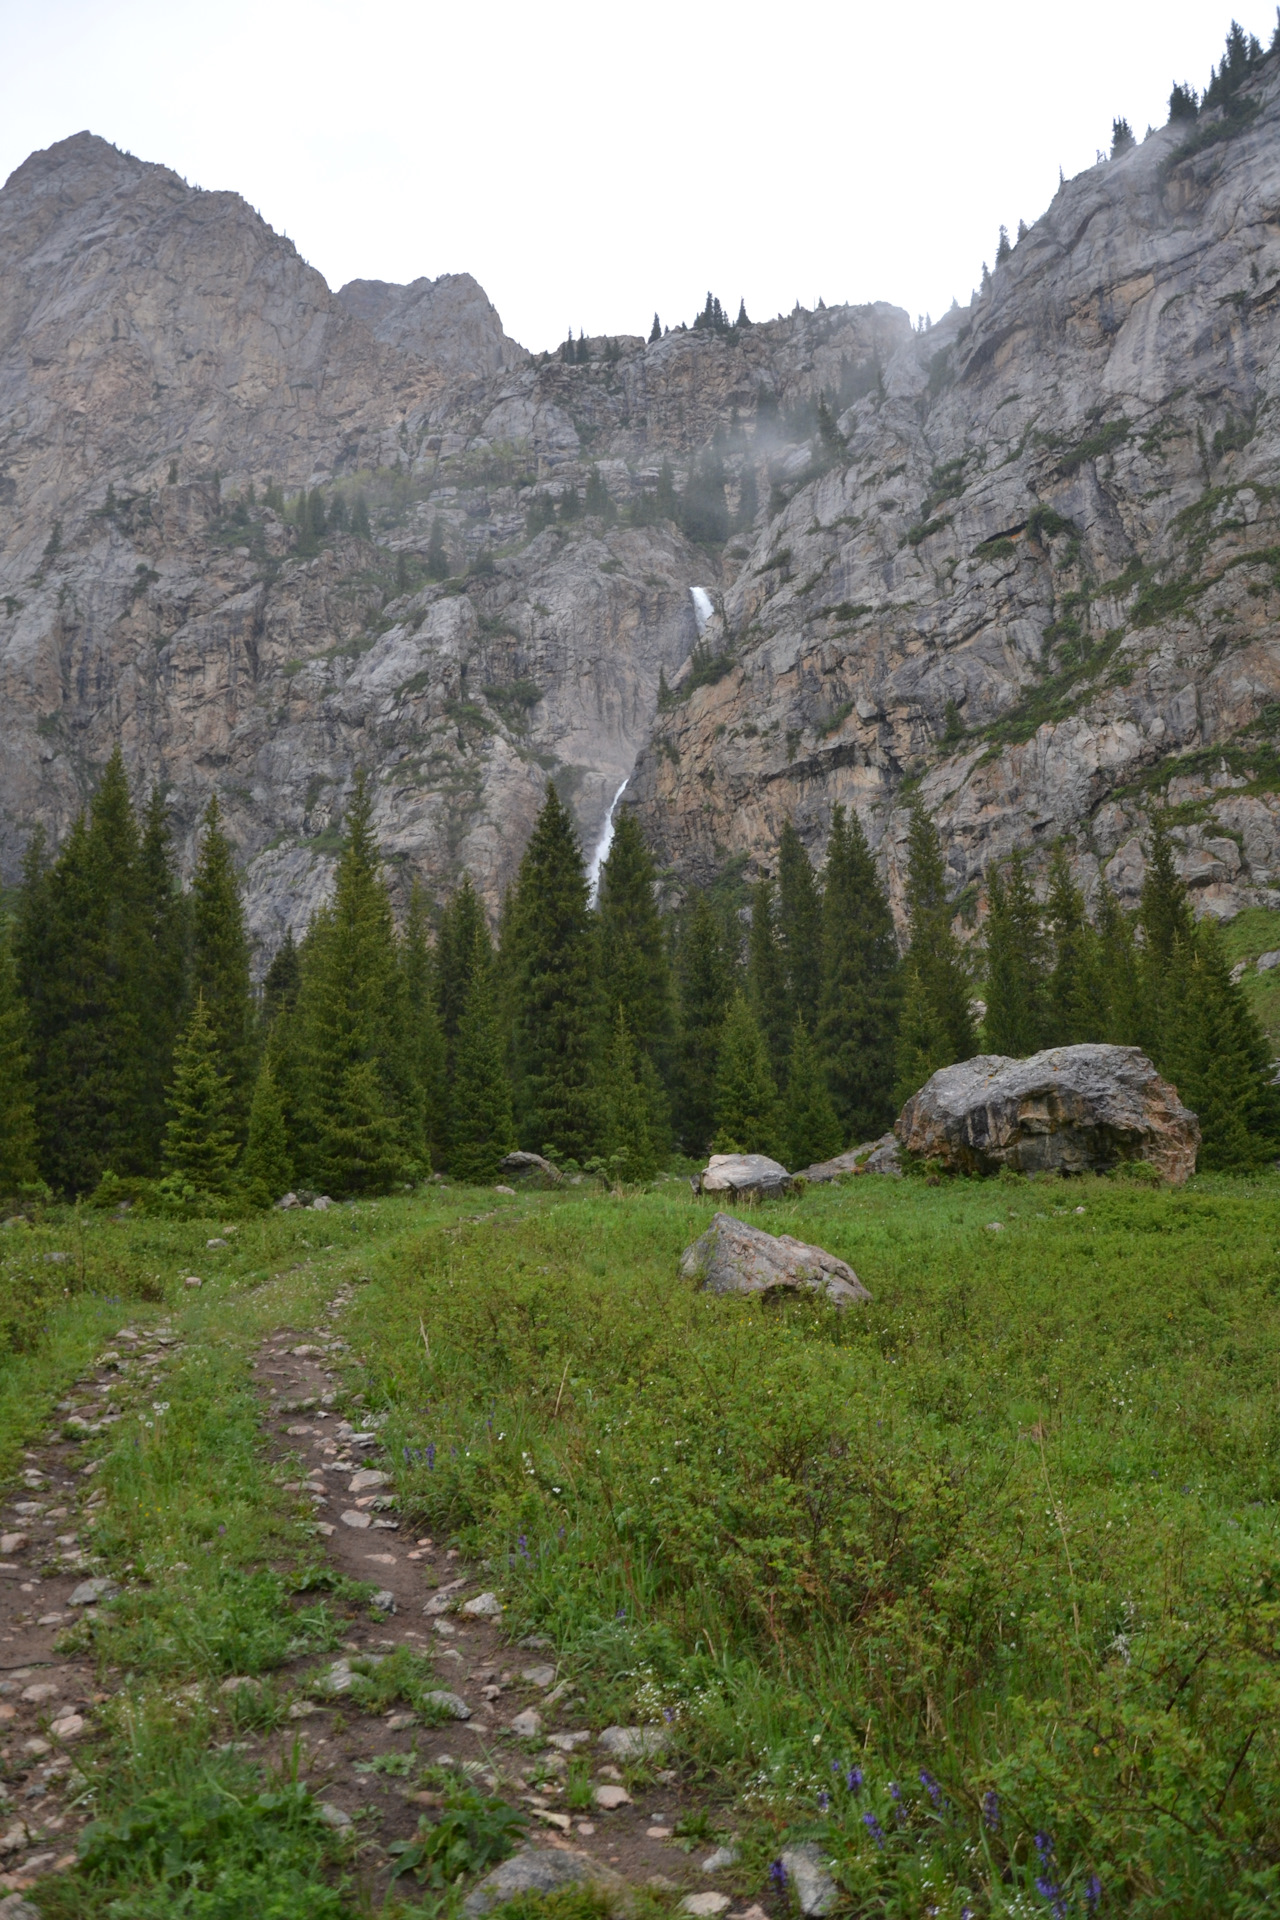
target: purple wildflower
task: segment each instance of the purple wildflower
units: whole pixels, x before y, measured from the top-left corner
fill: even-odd
[[[920,1782],[924,1786],[935,1809],[940,1808],[942,1801],[942,1793],[938,1782],[927,1770],[921,1769],[919,1775]]]
[[[1045,1873],[1036,1878],[1035,1885],[1037,1891],[1050,1907],[1056,1920],[1065,1920],[1068,1913],[1068,1906],[1066,1898],[1061,1889]]]
[[[817,1797],[817,1801],[819,1809],[824,1814],[828,1812],[830,1804],[830,1797],[826,1791],[820,1791]]]
[[[779,1894],[784,1893],[788,1882],[787,1868],[781,1858],[776,1858],[769,1868],[769,1876]]]
[[[1102,1889],[1100,1879],[1095,1873],[1091,1873],[1085,1886],[1085,1898],[1087,1909],[1091,1913],[1096,1910],[1101,1894]]]
[[[901,1790],[895,1782],[889,1782],[888,1791],[894,1803],[897,1822],[900,1826],[906,1818]]]
[[[874,1813],[868,1810],[863,1816],[863,1822],[871,1834],[879,1849],[883,1850],[885,1846],[885,1837],[882,1829]]]
[[[994,1789],[989,1789],[983,1796],[982,1807],[983,1821],[988,1830],[994,1832],[999,1831],[1000,1821],[1000,1815],[998,1795]]]
[[[518,1538],[517,1546],[520,1553],[525,1560],[529,1561],[532,1557],[529,1551],[526,1535],[522,1533]]]
[[[849,1791],[855,1794],[859,1792],[863,1784],[863,1774],[861,1769],[855,1765],[848,1773],[846,1783]]]
[[[426,1451],[426,1459],[429,1472],[434,1470],[434,1464],[436,1453],[436,1447],[434,1442],[429,1442]]]

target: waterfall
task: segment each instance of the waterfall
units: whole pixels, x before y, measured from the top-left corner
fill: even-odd
[[[700,639],[714,610],[712,600],[706,590],[700,587],[691,587],[690,592],[693,603],[698,636]]]
[[[597,903],[601,869],[609,854],[614,835],[614,817],[616,809],[629,782],[629,776],[619,786],[607,811],[598,839],[587,866],[587,878],[590,904],[594,907]]]

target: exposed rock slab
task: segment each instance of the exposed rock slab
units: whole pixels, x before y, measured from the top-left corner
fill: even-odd
[[[603,1893],[612,1912],[625,1913],[630,1907],[630,1892],[622,1878],[585,1853],[558,1849],[527,1848],[513,1855],[488,1874],[468,1895],[461,1909],[467,1920],[474,1920],[521,1894],[546,1895],[570,1886],[586,1885]]]
[[[827,1252],[786,1235],[772,1236],[730,1214],[717,1212],[708,1230],[683,1253],[680,1270],[683,1277],[697,1280],[705,1291],[716,1293],[762,1294],[773,1291],[806,1289],[823,1293],[840,1308],[872,1298],[848,1264]]]
[[[810,1184],[823,1184],[848,1176],[875,1172],[901,1178],[901,1160],[898,1140],[892,1132],[872,1142],[863,1143],[843,1154],[805,1168],[794,1177]]]
[[[758,1196],[783,1192],[791,1186],[792,1176],[780,1163],[763,1154],[735,1154],[711,1154],[707,1167],[695,1182],[695,1190],[702,1193],[720,1193]]]
[[[1106,1169],[1121,1161],[1146,1159],[1170,1182],[1181,1183],[1193,1172],[1201,1136],[1198,1120],[1137,1047],[1082,1045],[1047,1050],[1021,1060],[985,1054],[939,1071],[905,1105],[895,1128],[905,1150],[918,1157],[936,1159],[959,1172],[992,1173],[1006,1166],[1023,1173],[1050,1171],[1076,1173]]]

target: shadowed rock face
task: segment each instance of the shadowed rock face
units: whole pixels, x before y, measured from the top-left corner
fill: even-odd
[[[1175,1087],[1160,1077],[1138,1048],[1101,1045],[1079,1045],[1047,1050],[1023,1060],[987,1054],[939,1071],[905,1104],[895,1129],[906,1151],[921,1158],[934,1158],[955,1171],[992,1174],[1005,1166],[1022,1173],[1099,1171],[1124,1160],[1149,1160],[1169,1182],[1180,1184],[1194,1171],[1201,1134],[1196,1116],[1180,1104]]]
[[[12,882],[33,824],[64,834],[118,739],[138,786],[167,785],[185,867],[206,799],[216,790],[242,858],[260,961],[326,897],[355,769],[376,775],[376,821],[400,895],[416,875],[439,896],[469,867],[493,908],[513,874],[549,777],[566,797],[588,850],[622,781],[677,889],[745,856],[745,875],[769,869],[787,816],[820,859],[836,801],[857,809],[901,911],[908,776],[939,822],[955,892],[976,912],[991,861],[1072,834],[1081,884],[1137,900],[1151,797],[1178,806],[1179,861],[1203,912],[1280,902],[1280,814],[1270,750],[1280,703],[1276,387],[1280,362],[1280,58],[1268,57],[1247,87],[1257,112],[1234,136],[1181,156],[1173,127],[1068,183],[976,301],[922,334],[885,304],[796,313],[740,330],[592,340],[587,363],[524,353],[469,275],[330,289],[235,193],[206,193],[85,133],[30,157],[0,193],[0,878]],[[268,483],[369,505],[371,541],[341,527],[312,538],[263,498]],[[662,464],[707,510],[682,531],[652,511]],[[623,517],[564,515],[594,471]],[[714,605],[695,662],[694,586]],[[530,501],[561,513],[530,538]],[[450,579],[427,577],[442,544]]]

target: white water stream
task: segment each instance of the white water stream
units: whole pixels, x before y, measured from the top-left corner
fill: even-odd
[[[700,639],[714,610],[710,595],[702,587],[693,587],[689,589],[693,603],[697,630]]]
[[[629,782],[629,776],[619,786],[608,809],[600,834],[587,866],[587,879],[590,903],[594,908],[598,898],[601,868],[608,857],[614,836],[614,820],[616,809]]]

